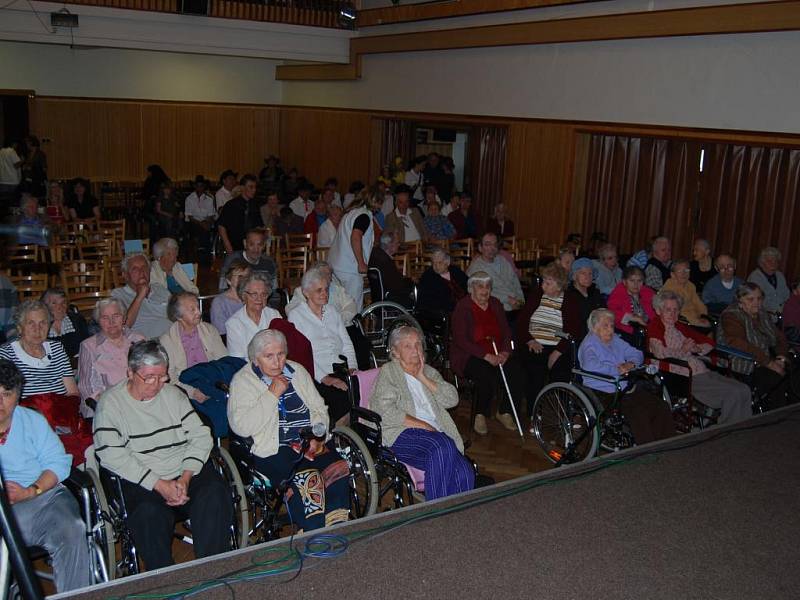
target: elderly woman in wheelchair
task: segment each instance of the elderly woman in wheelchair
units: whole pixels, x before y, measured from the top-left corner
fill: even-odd
[[[55,582],[58,592],[63,592],[93,584],[85,526],[74,497],[61,483],[69,476],[72,457],[66,453],[60,441],[43,416],[31,409],[17,406],[24,381],[19,369],[10,361],[0,359],[0,457],[5,491],[25,544],[43,547],[52,558]]]
[[[587,372],[583,379],[583,385],[591,389],[604,407],[610,407],[616,397],[619,409],[630,426],[635,442],[642,444],[676,435],[670,408],[660,397],[641,384],[620,380],[619,385],[620,396],[616,396],[617,384],[604,379],[591,377],[593,373],[615,378],[624,377],[642,365],[644,354],[620,338],[614,331],[615,314],[607,309],[596,309],[591,313],[587,323],[590,332],[581,344],[578,354],[578,361],[583,371]]]
[[[255,470],[269,478],[273,485],[279,484],[286,489],[287,506],[292,522],[302,530],[315,529],[348,520],[350,501],[348,481],[349,467],[332,441],[325,442],[329,421],[328,411],[310,375],[300,364],[287,360],[287,345],[285,336],[279,331],[267,329],[257,333],[248,346],[249,363],[235,375],[231,383],[228,416],[231,430],[240,437],[252,439],[251,451]]]
[[[683,301],[681,295],[664,287],[653,299],[653,304],[657,317],[650,322],[647,332],[649,349],[656,358],[662,360],[667,371],[682,376],[691,375],[691,396],[703,404],[721,411],[716,423],[723,424],[739,421],[752,415],[750,390],[745,384],[716,372],[707,365],[703,358],[708,356],[716,348],[713,340],[679,321]]]
[[[446,410],[458,404],[458,393],[454,386],[444,381],[438,372],[426,364],[421,332],[410,326],[402,326],[392,331],[389,340],[391,361],[381,367],[371,400],[371,407],[381,418],[383,439],[399,460],[425,472],[425,497],[429,500],[470,490],[475,486],[475,472],[471,462],[463,456],[463,442],[454,422]]]
[[[126,526],[130,530],[138,553],[148,570],[173,564],[171,548],[176,517],[191,519],[194,552],[198,558],[213,555],[230,549],[230,529],[233,513],[228,486],[209,459],[213,444],[208,428],[204,426],[184,393],[168,382],[169,359],[166,351],[156,340],[133,343],[128,354],[128,377],[102,394],[97,406],[94,421],[95,454],[101,466],[117,477],[127,512]]]

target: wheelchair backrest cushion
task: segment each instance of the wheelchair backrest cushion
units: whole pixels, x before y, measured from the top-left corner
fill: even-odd
[[[365,371],[358,371],[355,375],[358,380],[360,393],[359,404],[361,408],[369,408],[370,400],[380,369],[376,368]]]

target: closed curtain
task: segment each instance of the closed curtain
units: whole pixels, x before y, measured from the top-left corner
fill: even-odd
[[[691,247],[693,207],[697,193],[700,143],[690,141],[599,135],[592,135],[589,145],[583,210],[582,229],[584,240],[588,241],[594,232],[601,232],[618,243],[620,252],[634,252],[646,246],[648,239],[656,234],[671,237],[677,254],[686,256]]]
[[[503,183],[505,171],[508,132],[506,127],[494,127],[482,126],[473,130],[470,141],[473,149],[471,153],[472,162],[471,169],[472,174],[469,189],[473,196],[473,206],[484,226],[487,219],[493,215],[493,207],[503,199]]]
[[[414,138],[415,126],[413,121],[398,119],[380,119],[382,129],[381,140],[381,152],[380,156],[381,160],[381,166],[386,165],[393,165],[395,156],[402,156],[404,163],[403,168],[406,169],[410,160],[413,158],[415,140]]]
[[[776,246],[783,255],[782,270],[790,277],[796,277],[800,268],[800,246],[797,242],[797,235],[800,225],[800,149],[763,147],[729,144],[705,144],[705,156],[697,215],[698,233],[712,242],[715,253],[730,252],[738,259],[737,273],[744,278],[755,267],[758,254],[764,246]]]

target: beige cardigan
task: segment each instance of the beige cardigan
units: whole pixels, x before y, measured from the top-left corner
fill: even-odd
[[[397,438],[407,427],[404,423],[405,415],[416,416],[414,401],[405,378],[405,373],[399,363],[393,360],[381,367],[370,402],[370,408],[382,417],[382,435],[385,446],[391,446]],[[424,368],[424,374],[436,384],[438,390],[433,394],[426,388],[427,395],[431,400],[431,406],[442,432],[451,437],[461,453],[464,452],[463,441],[455,424],[446,409],[456,406],[459,400],[456,388],[444,380],[437,370],[427,365]]]
[[[179,376],[187,367],[186,355],[181,340],[181,324],[176,322],[171,325],[170,329],[158,339],[167,352],[169,359],[169,374],[171,383],[180,387],[191,397],[196,388],[179,382]],[[217,329],[206,322],[200,322],[198,326],[199,336],[208,361],[216,360],[229,355]]]
[[[172,274],[178,284],[182,287],[184,291],[199,294],[199,289],[189,278],[180,263],[176,262],[172,270]],[[157,260],[153,260],[151,264],[150,279],[151,283],[158,283],[168,290],[167,281],[167,276]]]
[[[262,380],[254,372],[250,362],[236,373],[231,383],[227,412],[230,428],[238,435],[244,437],[252,437],[254,441],[251,451],[255,456],[263,458],[275,455],[278,451],[279,446],[278,425],[279,421],[278,406],[278,398],[272,394]],[[312,378],[302,365],[291,361],[286,361],[294,370],[292,381],[293,386],[298,395],[309,409],[311,423],[324,423],[327,429],[329,422],[329,416],[323,400],[317,391]]]

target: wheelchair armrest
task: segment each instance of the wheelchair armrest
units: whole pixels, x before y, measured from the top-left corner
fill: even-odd
[[[620,378],[601,373],[586,370],[577,368],[573,368],[572,372],[577,375],[606,382],[615,385],[620,381]]]
[[[754,355],[737,349],[733,347],[722,345],[717,345],[715,349],[717,353],[726,355],[730,357],[738,358],[756,363],[757,362]]]
[[[86,472],[79,469],[73,468],[71,471],[69,476],[61,482],[74,494],[78,494],[81,489],[86,489],[92,487],[92,480]]]
[[[381,427],[382,417],[377,412],[361,407],[354,407],[350,409],[351,421],[358,420],[363,420],[373,424],[379,428]]]

